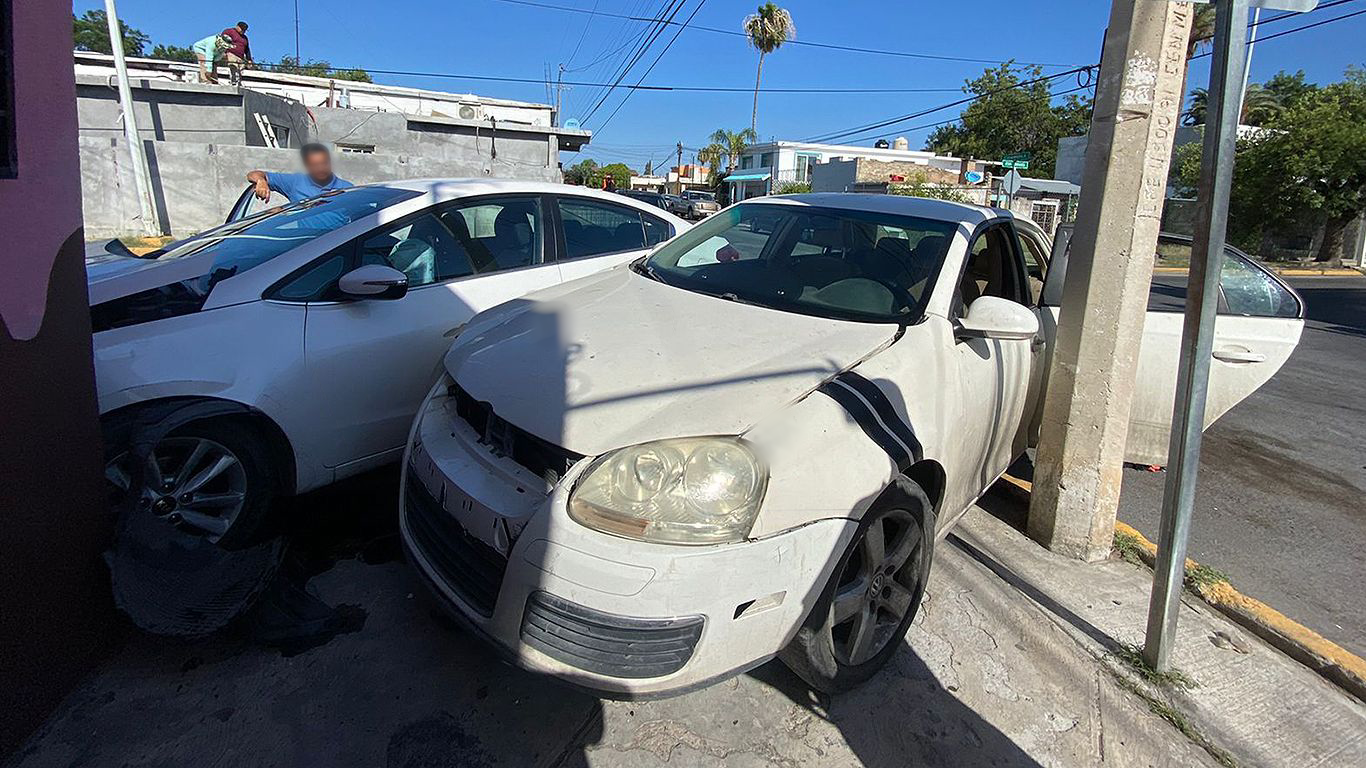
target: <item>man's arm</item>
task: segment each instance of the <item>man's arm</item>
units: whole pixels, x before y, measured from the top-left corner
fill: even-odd
[[[268,174],[260,170],[252,170],[246,175],[246,180],[255,187],[255,195],[260,199],[264,201],[268,201],[270,197],[271,187]]]

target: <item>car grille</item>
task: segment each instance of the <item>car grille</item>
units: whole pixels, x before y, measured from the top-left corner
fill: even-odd
[[[521,628],[523,642],[557,660],[587,671],[619,678],[646,678],[667,675],[682,669],[690,658],[700,637],[704,621],[701,616],[666,619],[641,619],[598,612],[538,590],[528,598]]]
[[[439,577],[477,611],[487,617],[492,615],[507,566],[506,558],[490,546],[470,534],[415,477],[410,477],[406,485],[405,497],[406,517],[414,545],[429,562]]]
[[[457,414],[480,436],[479,441],[488,446],[498,455],[508,457],[552,485],[556,484],[575,463],[584,457],[580,454],[569,451],[513,425],[496,415],[489,403],[477,400],[457,384],[450,384],[449,393],[455,400]]]

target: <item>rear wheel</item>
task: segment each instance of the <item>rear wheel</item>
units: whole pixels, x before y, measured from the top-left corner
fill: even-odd
[[[896,651],[918,609],[928,573],[932,547],[932,516],[928,499],[919,487],[906,481],[894,497],[876,505],[864,516],[850,545],[804,626],[780,655],[785,664],[815,689],[830,694],[848,690],[871,678]]]
[[[257,433],[232,419],[210,419],[181,426],[155,443],[139,467],[130,446],[131,438],[129,426],[115,425],[108,434],[105,473],[109,504],[113,510],[128,508],[164,519],[168,524],[230,549],[250,543],[264,523],[277,486],[264,447]]]

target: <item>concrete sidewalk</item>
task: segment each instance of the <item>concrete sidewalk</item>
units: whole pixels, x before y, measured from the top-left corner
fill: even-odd
[[[695,766],[725,762],[728,766],[1081,765],[1215,765],[1225,751],[1239,765],[1361,765],[1366,763],[1366,719],[1359,704],[1199,605],[1184,609],[1177,664],[1201,686],[1184,692],[1148,686],[1111,652],[1141,634],[1149,574],[1121,560],[1090,566],[1055,558],[984,511],[974,510],[938,548],[924,607],[895,663],[860,690],[829,700],[815,696],[777,662],[687,696],[655,702],[605,702],[501,665],[484,646],[435,617],[405,565],[344,560],[310,582],[326,601],[356,605],[368,614],[363,629],[292,657],[229,638],[190,644],[131,636],[106,667],[70,696],[46,726],[9,760],[16,766],[190,765],[209,766]],[[1221,631],[1249,652],[1222,649],[1209,639]],[[1213,744],[1213,755],[1172,723]]]

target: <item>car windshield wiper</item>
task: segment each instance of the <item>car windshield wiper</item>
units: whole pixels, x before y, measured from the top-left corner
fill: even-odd
[[[667,285],[671,284],[663,278],[657,270],[646,261],[642,261],[635,265],[635,271],[655,281]]]

